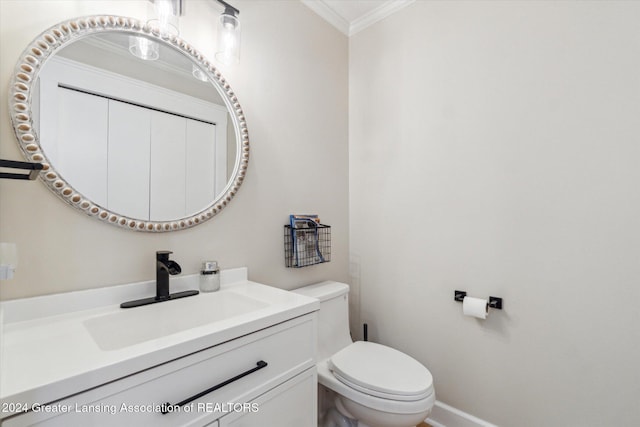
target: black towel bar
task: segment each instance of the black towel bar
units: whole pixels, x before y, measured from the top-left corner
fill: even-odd
[[[43,165],[40,163],[34,163],[1,159],[0,160],[0,168],[4,168],[26,170],[31,172],[24,174],[4,172],[0,172],[0,179],[34,180],[36,179],[39,173],[43,169]]]

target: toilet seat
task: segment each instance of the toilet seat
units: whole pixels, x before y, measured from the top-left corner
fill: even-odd
[[[404,401],[381,398],[359,391],[337,379],[334,374],[329,368],[329,359],[317,362],[318,382],[323,386],[346,398],[364,406],[389,413],[404,414],[413,414],[422,412],[434,405],[435,401],[435,391],[424,399],[412,401]]]
[[[386,346],[370,342],[359,341],[349,345],[332,356],[328,362],[328,366],[337,380],[354,389],[372,396],[397,401],[415,401],[424,399],[433,393],[433,379],[429,371],[420,363],[406,354]]]

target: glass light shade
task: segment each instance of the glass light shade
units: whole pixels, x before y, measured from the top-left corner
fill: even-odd
[[[192,73],[195,78],[201,81],[205,82],[209,81],[207,76],[197,65],[193,64],[192,65]]]
[[[224,64],[231,64],[239,62],[240,52],[240,37],[241,33],[239,19],[231,14],[223,13],[219,18],[217,34],[217,51],[215,56],[218,61]]]
[[[147,25],[155,30],[162,35],[168,35],[179,36],[179,30],[176,16],[174,20],[169,21],[165,21],[158,19],[152,19],[147,21]]]
[[[162,35],[170,35],[179,36],[179,30],[178,17],[174,8],[173,2],[170,0],[154,0],[153,5],[154,13],[157,18],[147,21],[148,25],[158,31]]]
[[[129,49],[130,53],[139,58],[145,60],[157,60],[159,57],[159,44],[156,42],[140,36],[129,36]]]

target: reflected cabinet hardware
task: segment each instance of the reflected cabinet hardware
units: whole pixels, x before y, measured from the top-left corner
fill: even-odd
[[[169,275],[177,275],[181,273],[181,266],[176,262],[168,258],[172,251],[156,251],[156,296],[127,302],[121,304],[120,308],[129,308],[161,302],[177,299],[190,296],[196,295],[200,292],[196,290],[185,291],[169,294]]]
[[[503,302],[502,298],[490,296],[488,301],[489,307],[495,309],[502,310],[503,306]],[[465,291],[455,290],[454,293],[454,300],[458,302],[463,302],[467,294]]]
[[[35,163],[0,159],[0,168],[17,169],[30,171],[29,173],[19,174],[21,173],[0,172],[0,179],[32,180],[36,179],[43,167],[42,163]]]
[[[224,381],[214,386],[188,398],[179,402],[175,404],[172,404],[168,402],[162,407],[162,414],[164,415],[170,412],[169,408],[174,407],[181,407],[187,404],[223,387],[255,372],[268,366],[267,362],[261,360],[256,363],[256,367],[248,370],[234,377]]]

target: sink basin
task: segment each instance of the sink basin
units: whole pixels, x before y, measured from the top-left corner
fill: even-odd
[[[230,291],[221,291],[213,293],[198,295],[181,299],[128,309],[121,309],[115,313],[89,318],[82,323],[100,349],[108,351],[121,349],[126,347],[212,323],[227,320],[266,307],[267,303]]]

